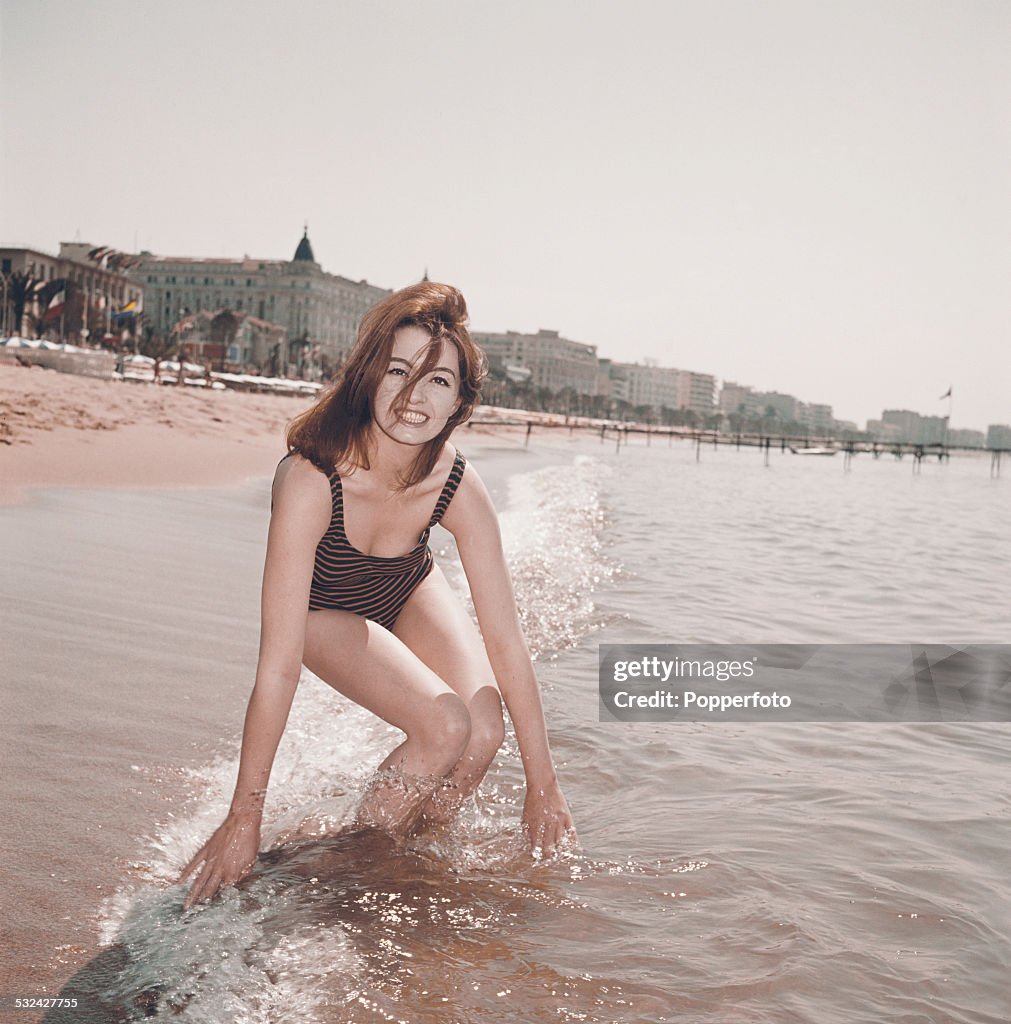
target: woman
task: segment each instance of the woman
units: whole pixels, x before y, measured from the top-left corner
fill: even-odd
[[[403,731],[407,738],[382,762],[357,811],[355,825],[379,827],[399,836],[451,819],[485,774],[503,738],[502,696],[514,723],[527,783],[522,825],[535,854],[551,855],[566,833],[574,840],[573,822],[553,767],[537,682],[520,626],[493,505],[479,476],[447,441],[454,428],[468,419],[478,400],[485,360],[468,334],[466,303],[456,288],[425,281],[395,293],[365,314],[355,347],[337,385],[289,426],[287,455],[276,470],[262,591],[260,648],[254,688],[247,709],[236,790],[226,819],[183,870],[180,882],[201,867],[184,903],[185,909],[246,875],[257,857],[266,785],[303,665],[341,693]],[[480,634],[432,558],[427,542],[430,528],[439,522],[454,535],[480,625]]]

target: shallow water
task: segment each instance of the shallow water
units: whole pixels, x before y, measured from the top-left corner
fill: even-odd
[[[840,461],[731,450],[631,446],[622,450],[550,438],[540,443],[560,465],[514,475],[501,493],[503,528],[525,630],[537,660],[556,760],[580,833],[582,848],[544,864],[523,857],[516,830],[523,786],[514,741],[509,739],[475,802],[446,834],[395,845],[377,833],[344,831],[369,770],[396,741],[396,733],[309,676],[301,684],[267,797],[262,859],[252,879],[214,904],[180,916],[183,889],[168,882],[224,812],[234,779],[237,742],[177,774],[156,760],[136,766],[147,788],[180,793],[113,895],[95,905],[107,951],[80,970],[71,987],[105,1005],[80,1021],[163,1015],[190,1021],[629,1022],[1006,1022],[1011,1016],[1005,981],[1011,962],[1011,890],[1007,869],[1007,725],[631,724],[597,722],[597,644],[643,642],[999,642],[1007,639],[1009,491],[978,459],[923,465],[858,457],[847,473]],[[462,578],[448,546],[440,559],[455,582]]]

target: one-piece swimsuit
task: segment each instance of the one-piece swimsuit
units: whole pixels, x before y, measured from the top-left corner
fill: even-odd
[[[466,463],[464,456],[457,452],[450,472],[437,501],[428,525],[413,548],[403,556],[387,557],[365,554],[351,544],[345,532],[342,482],[336,468],[327,474],[331,485],[332,514],[329,527],[317,546],[308,610],[335,609],[351,611],[374,621],[388,629],[392,628],[409,597],[433,569],[434,558],[428,543],[431,528],[440,522],[461,480]]]

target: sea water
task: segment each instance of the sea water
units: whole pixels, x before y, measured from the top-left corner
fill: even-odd
[[[235,775],[238,739],[217,757],[187,769],[188,801],[167,819],[138,854],[144,866],[98,909],[109,957],[75,980],[128,1018],[155,1014],[185,1021],[626,1022],[955,1022],[997,1024],[1011,1018],[1006,979],[1011,962],[1011,889],[1007,869],[1007,726],[999,724],[863,725],[599,722],[596,673],[598,643],[1000,642],[1007,639],[1009,490],[978,458],[912,466],[909,460],[820,458],[660,444],[622,448],[546,439],[556,465],[513,475],[500,496],[503,534],[524,629],[536,662],[559,777],[575,815],[581,846],[545,863],[525,855],[518,828],[524,781],[511,735],[475,799],[447,833],[396,845],[380,834],[343,832],[370,772],[400,735],[307,674],[303,677],[272,776],[262,835],[267,853],[250,882],[183,916],[176,874],[226,809]],[[462,570],[445,538],[436,555],[461,590]]]

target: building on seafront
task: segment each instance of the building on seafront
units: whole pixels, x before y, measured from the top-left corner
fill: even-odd
[[[978,448],[982,449],[985,446],[986,438],[982,431],[971,429],[963,429],[949,429],[947,433],[946,442],[950,446],[966,448]]]
[[[659,366],[652,359],[640,364],[610,361],[611,397],[623,400],[635,407],[649,406],[658,414],[668,411],[691,411],[701,418],[709,417],[715,411],[715,378],[711,375],[670,367]]]
[[[146,321],[158,334],[169,335],[179,322],[200,313],[230,311],[244,321],[251,318],[260,324],[279,325],[286,331],[288,352],[284,353],[280,372],[291,372],[304,358],[306,352],[318,352],[321,364],[337,366],[355,342],[360,319],[369,308],[391,294],[391,290],[324,271],[316,260],[306,227],[291,260],[244,258],[208,258],[163,256],[143,251],[132,273],[146,291]]]
[[[679,372],[676,368],[661,367],[652,361],[630,363],[611,360],[608,365],[611,398],[625,402],[634,407],[648,406],[658,413],[665,409],[673,410],[678,408],[678,380]]]
[[[0,247],[0,329],[5,334],[47,335],[96,344],[131,333],[144,304],[144,287],[126,273],[132,257],[107,249],[96,249],[88,243],[61,243],[58,256],[34,248]]]
[[[834,419],[832,406],[822,403],[807,403],[785,393],[755,391],[752,387],[725,380],[722,385],[719,398],[719,410],[725,417],[764,418],[777,420],[784,425],[795,425],[812,435],[825,436],[844,430],[856,431],[856,424],[843,423]]]
[[[510,331],[499,333],[472,331],[473,340],[485,353],[492,369],[506,373],[520,369],[528,370],[531,385],[536,388],[546,388],[554,392],[571,389],[578,394],[594,396],[600,394],[601,381],[596,346],[566,339],[556,330],[541,329],[535,335]]]
[[[886,439],[915,444],[940,444],[946,442],[947,426],[947,418],[938,416],[923,416],[911,410],[884,410],[880,421],[868,421],[868,432],[884,434]]]
[[[718,407],[720,412],[725,416],[736,415],[747,417],[758,416],[763,413],[759,394],[754,391],[752,387],[731,381],[723,381],[720,391]]]
[[[999,450],[1006,451],[1011,450],[1011,425],[999,424],[992,424],[988,426],[986,437],[986,448],[993,450]]]
[[[1011,448],[1011,427],[991,426],[986,435],[980,430],[949,427],[947,417],[925,416],[910,410],[885,410],[879,420],[869,419],[866,425],[866,433],[879,442],[930,445],[942,444],[960,448]],[[1002,430],[1007,432],[1003,446],[999,442]]]
[[[677,408],[690,410],[701,416],[711,416],[716,410],[716,379],[712,375],[686,370],[678,370]]]
[[[824,435],[830,433],[839,428],[838,422],[834,420],[832,407],[826,404],[798,402],[795,414],[796,421],[814,435]]]

